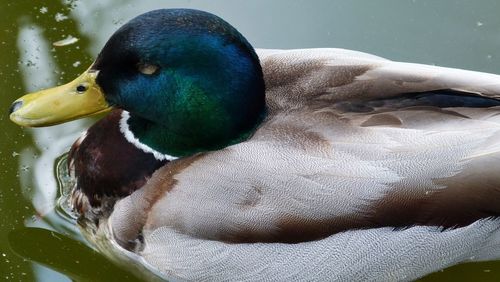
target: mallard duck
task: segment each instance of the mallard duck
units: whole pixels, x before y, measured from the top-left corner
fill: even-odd
[[[85,156],[95,156],[102,149],[113,151],[97,175],[104,180],[77,186],[74,201],[84,215],[106,206],[109,212],[99,212],[96,220],[113,235],[111,239],[141,257],[143,262],[170,276],[191,280],[410,280],[454,264],[500,258],[500,144],[500,76],[463,70],[390,61],[374,55],[342,49],[255,50],[237,30],[219,17],[202,11],[182,9],[168,9],[148,12],[130,21],[113,34],[89,69],[72,83],[20,97],[12,106],[10,119],[23,126],[46,126],[117,108],[102,130],[96,124],[74,146],[72,164],[85,170],[94,167]],[[133,164],[120,170],[126,182],[119,185],[106,184],[106,172],[125,163]],[[106,144],[108,135],[121,145]],[[129,149],[121,151],[124,143]]]

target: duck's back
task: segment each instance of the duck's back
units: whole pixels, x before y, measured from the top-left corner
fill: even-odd
[[[174,161],[157,171],[143,188],[118,203],[112,216],[110,226],[119,243],[134,240],[141,234],[145,238],[139,252],[146,260],[166,273],[189,279],[254,280],[264,276],[274,280],[304,279],[321,280],[356,278],[370,280],[413,279],[430,272],[462,261],[498,258],[500,254],[500,222],[495,218],[500,215],[500,144],[500,118],[499,113],[500,76],[429,66],[393,62],[367,54],[339,49],[286,50],[259,50],[267,88],[268,117],[251,139],[224,149]]]

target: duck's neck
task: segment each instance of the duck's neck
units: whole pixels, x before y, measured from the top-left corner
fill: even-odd
[[[255,122],[251,125],[241,128],[229,130],[221,130],[220,124],[228,123],[224,119],[216,116],[207,117],[204,122],[197,121],[197,125],[188,123],[172,125],[155,123],[132,114],[126,111],[123,111],[120,123],[120,129],[128,141],[144,151],[153,154],[157,160],[171,160],[201,152],[221,149],[228,146],[244,141],[251,136],[261,123],[265,116],[265,111],[255,116]]]

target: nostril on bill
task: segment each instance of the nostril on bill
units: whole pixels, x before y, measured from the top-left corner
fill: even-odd
[[[16,111],[20,108],[22,107],[23,103],[22,101],[17,101],[15,102],[11,105],[11,106],[9,110],[9,114],[11,114]]]

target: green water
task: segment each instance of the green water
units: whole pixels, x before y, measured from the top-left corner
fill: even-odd
[[[0,280],[25,281],[67,281],[71,278],[80,281],[102,281],[134,279],[126,270],[115,266],[86,246],[74,224],[54,212],[56,185],[54,174],[54,160],[69,148],[70,144],[91,121],[80,121],[45,129],[22,129],[8,121],[7,111],[12,101],[27,92],[71,80],[88,66],[111,33],[133,16],[152,9],[170,7],[190,7],[214,12],[236,26],[256,47],[275,48],[338,47],[364,51],[397,60],[434,64],[489,72],[500,73],[500,2],[496,0],[471,1],[461,0],[436,1],[432,0],[324,1],[263,1],[151,1],[97,1],[3,1],[0,5],[0,111],[0,211]],[[489,262],[459,266],[428,276],[427,280],[500,280],[500,262]],[[62,47],[53,47],[52,43],[68,36],[78,37],[78,43]]]

